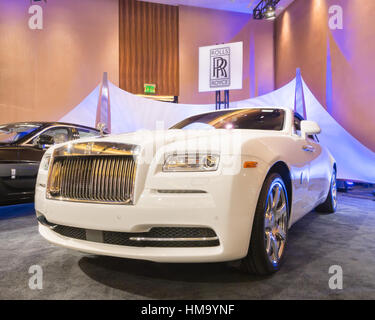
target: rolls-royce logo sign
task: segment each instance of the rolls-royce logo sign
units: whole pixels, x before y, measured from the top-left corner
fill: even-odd
[[[227,90],[233,90],[242,89],[243,75],[243,42],[236,42],[234,43],[229,43],[210,46],[199,47],[199,92],[209,92]]]
[[[210,88],[217,88],[226,87],[230,86],[231,82],[230,74],[231,66],[230,67],[231,59],[231,51],[230,47],[225,47],[221,48],[218,48],[210,50]]]

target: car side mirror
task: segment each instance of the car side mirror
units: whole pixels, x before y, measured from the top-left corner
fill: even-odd
[[[303,120],[305,121],[301,121],[301,133],[303,138],[306,139],[307,136],[312,135],[319,134],[321,133],[321,129],[319,125],[314,121],[309,121]]]
[[[37,145],[42,148],[45,149],[53,145],[54,143],[54,138],[52,136],[46,135],[40,135],[37,140]]]

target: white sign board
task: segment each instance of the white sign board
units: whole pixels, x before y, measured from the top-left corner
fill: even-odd
[[[236,42],[238,43],[233,43],[210,46],[202,47],[199,48],[199,92],[208,92],[222,90],[229,90],[242,89],[243,77],[243,42]]]

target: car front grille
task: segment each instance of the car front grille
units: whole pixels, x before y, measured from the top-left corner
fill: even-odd
[[[135,157],[131,155],[117,155],[113,156],[107,155],[81,155],[77,156],[58,156],[53,159],[53,163],[50,172],[48,182],[47,197],[51,199],[86,202],[113,203],[132,204],[133,202],[136,167]]]
[[[106,231],[103,232],[103,242],[105,243],[125,246],[146,247],[204,247],[219,246],[219,241],[215,232],[211,229],[207,228],[189,227],[154,227],[149,232],[139,233],[110,232]]]
[[[57,225],[53,230],[63,236],[76,239],[85,240],[86,240],[86,230],[81,228],[69,227],[70,226]]]

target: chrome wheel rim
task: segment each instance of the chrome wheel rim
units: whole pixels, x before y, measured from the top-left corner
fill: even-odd
[[[334,171],[333,173],[331,185],[331,192],[332,196],[333,206],[335,209],[337,205],[337,187],[336,176],[336,172]]]
[[[288,222],[287,197],[282,183],[278,178],[272,182],[268,192],[265,212],[264,229],[265,246],[267,255],[270,261],[273,265],[277,265],[282,257],[285,247],[287,234]]]

